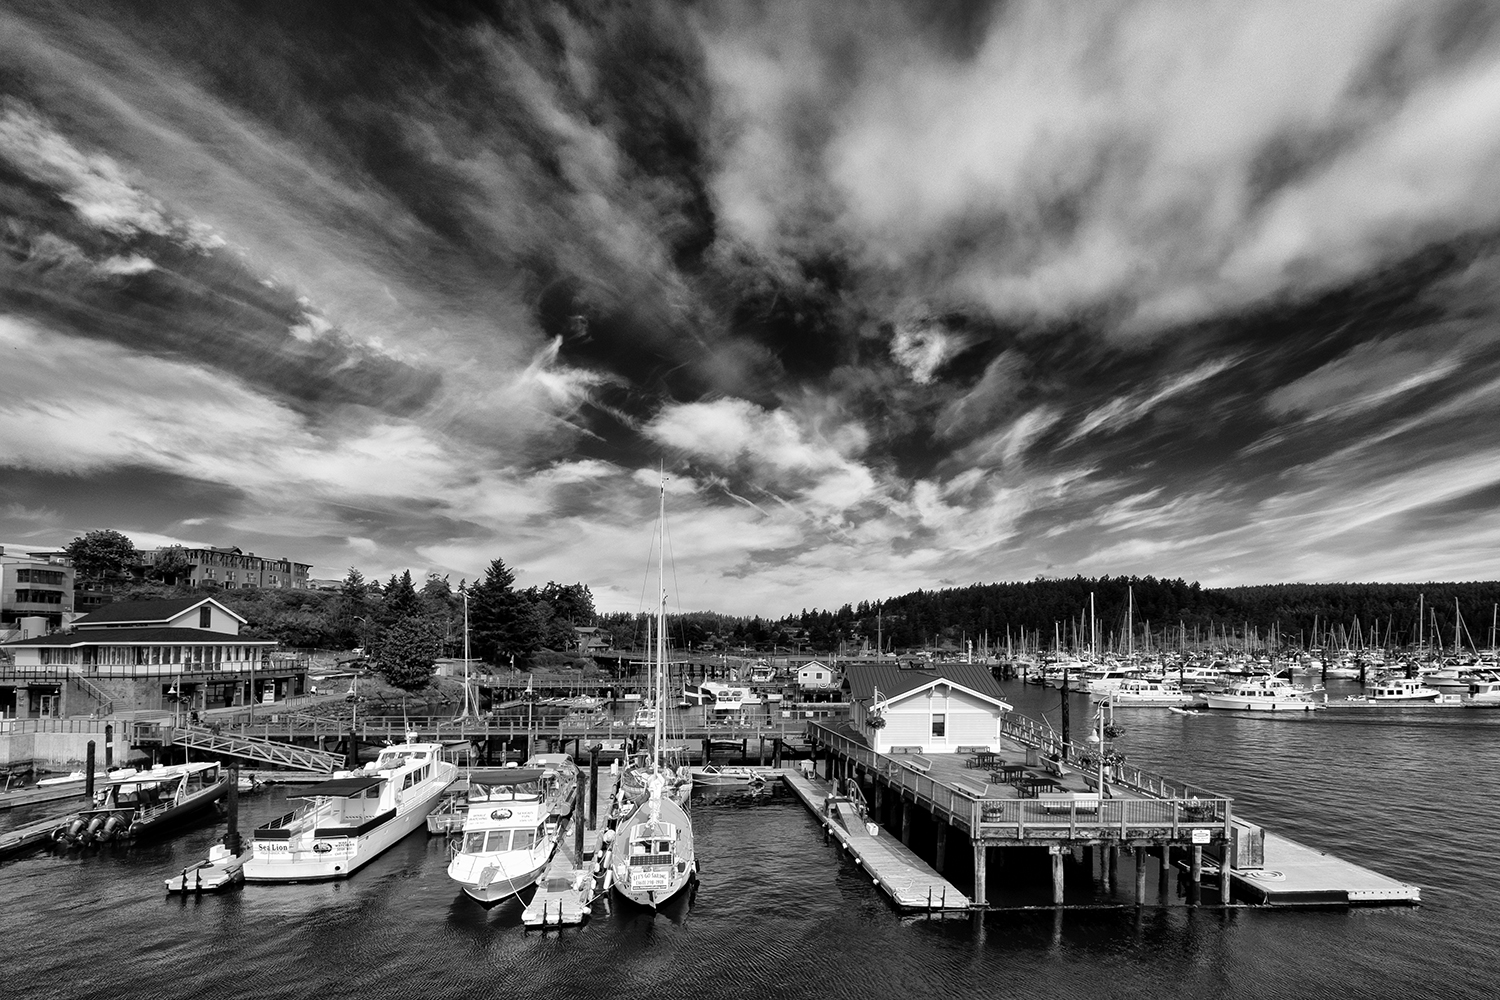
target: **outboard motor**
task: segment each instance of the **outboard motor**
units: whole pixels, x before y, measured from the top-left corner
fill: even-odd
[[[100,836],[102,841],[108,841],[123,838],[129,827],[129,819],[119,815],[111,815],[104,825]]]
[[[58,828],[54,833],[54,841],[70,846],[76,843],[79,836],[84,828],[85,824],[83,818],[75,818],[69,823]]]
[[[94,815],[88,822],[86,827],[82,832],[79,839],[84,843],[90,843],[98,840],[99,834],[105,823],[105,817],[98,815]]]

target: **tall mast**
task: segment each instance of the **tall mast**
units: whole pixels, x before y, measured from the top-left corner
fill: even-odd
[[[467,718],[471,715],[470,702],[470,659],[468,591],[466,585],[463,591],[464,621],[464,702],[463,717]],[[477,715],[477,703],[472,714]]]
[[[660,541],[659,556],[659,584],[660,600],[657,618],[657,660],[655,757],[652,769],[659,771],[665,732],[664,724],[666,652],[665,631],[666,597],[664,577],[665,525],[665,480],[663,472],[661,482],[659,504]]]

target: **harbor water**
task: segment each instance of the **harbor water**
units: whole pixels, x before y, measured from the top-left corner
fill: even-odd
[[[541,998],[663,996],[715,999],[782,997],[1308,997],[1494,997],[1500,952],[1500,883],[1493,864],[1500,712],[1455,709],[1331,710],[1311,716],[1182,715],[1139,708],[1116,713],[1125,733],[1116,747],[1131,761],[1233,796],[1236,811],[1264,827],[1422,887],[1421,908],[1271,910],[1188,906],[1178,889],[1135,909],[1129,861],[1108,885],[1085,865],[1069,865],[1066,910],[1025,907],[1048,898],[1048,869],[1021,856],[991,867],[990,895],[1005,908],[980,917],[933,919],[898,915],[795,798],[784,792],[694,799],[701,881],[691,901],[671,913],[655,915],[619,904],[579,928],[524,930],[518,903],[483,909],[445,877],[445,843],[418,832],[342,883],[248,886],[221,896],[167,897],[161,879],[204,856],[224,826],[204,824],[160,844],[31,855],[0,867],[0,973],[7,997],[309,997],[480,997]],[[1060,725],[1059,692],[1010,684],[1008,694],[1019,710]],[[272,789],[242,802],[242,829],[284,812],[286,789]],[[1074,695],[1070,720],[1079,734],[1088,727],[1088,702]]]

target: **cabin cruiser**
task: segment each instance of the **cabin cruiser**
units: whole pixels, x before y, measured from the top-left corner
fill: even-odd
[[[1247,711],[1311,711],[1326,707],[1326,696],[1321,700],[1314,698],[1315,692],[1296,687],[1279,678],[1271,677],[1260,677],[1233,682],[1222,691],[1208,691],[1201,695],[1208,708],[1215,709]]]
[[[1163,707],[1184,706],[1199,700],[1197,695],[1183,691],[1176,680],[1151,680],[1143,678],[1128,678],[1120,682],[1114,690],[1101,696],[1095,695],[1096,699],[1108,701],[1116,707]]]
[[[54,842],[69,846],[82,846],[126,839],[137,840],[161,832],[209,811],[228,792],[228,781],[217,762],[192,762],[179,765],[158,765],[150,769],[110,777],[96,790],[94,802],[52,833]]]
[[[579,782],[579,771],[567,754],[536,755],[520,768],[478,769],[469,771],[466,814],[462,834],[446,872],[469,896],[485,904],[494,904],[519,893],[539,881],[560,842],[564,822],[574,809]]]
[[[337,772],[333,778],[295,792],[304,801],[297,809],[255,829],[252,834],[253,855],[243,868],[246,881],[277,882],[345,878],[422,825],[456,775],[456,765],[442,758],[442,744],[417,742],[414,734],[408,734],[408,742],[384,747],[376,759],[357,772]]]
[[[1441,692],[1437,688],[1428,686],[1418,679],[1402,678],[1390,678],[1378,682],[1371,691],[1370,700],[1378,702],[1408,702],[1431,701],[1436,700]]]
[[[768,780],[776,775],[775,769],[766,767],[726,765],[718,765],[711,763],[690,768],[694,785],[713,786],[730,786],[743,785],[753,787],[763,787]]]

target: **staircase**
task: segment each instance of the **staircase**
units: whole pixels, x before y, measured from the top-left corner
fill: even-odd
[[[79,690],[91,698],[97,705],[96,711],[99,717],[103,718],[112,715],[114,711],[114,705],[111,694],[100,687],[81,674],[69,672],[67,676],[68,681],[76,685]],[[80,714],[74,710],[75,715]]]
[[[343,755],[307,748],[255,737],[216,732],[200,726],[181,726],[171,729],[171,742],[179,746],[276,765],[281,768],[304,770],[321,773],[330,773],[345,766],[345,759]]]

